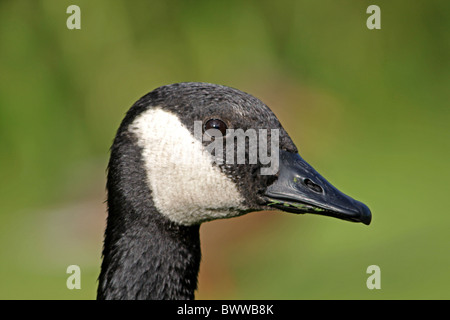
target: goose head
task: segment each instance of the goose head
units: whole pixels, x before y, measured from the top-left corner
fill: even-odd
[[[160,213],[175,223],[186,225],[198,224],[210,220],[235,216],[252,211],[276,209],[296,213],[309,213],[326,215],[350,221],[370,223],[371,214],[367,206],[340,192],[299,156],[297,148],[272,111],[261,101],[250,95],[229,87],[200,83],[182,83],[160,88],[141,99],[126,117],[133,117],[127,132],[134,135],[136,144],[140,147],[146,174],[142,179],[146,180],[156,207]]]
[[[119,128],[111,150],[107,183],[109,212],[104,245],[102,271],[100,276],[99,297],[192,298],[196,283],[200,253],[198,238],[198,225],[207,221],[238,216],[252,211],[279,210],[300,214],[309,213],[328,216],[354,222],[371,223],[371,213],[367,206],[339,191],[307,163],[299,154],[297,148],[272,111],[259,99],[233,88],[205,83],[179,83],[158,88],[139,99],[127,113]],[[187,266],[175,272],[170,264],[182,265],[186,260]],[[165,278],[179,278],[177,286]],[[139,278],[132,278],[143,269]],[[155,276],[165,270],[167,275]],[[181,288],[184,281],[188,289]]]

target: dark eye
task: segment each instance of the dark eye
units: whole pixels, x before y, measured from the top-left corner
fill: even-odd
[[[206,120],[204,127],[205,131],[209,130],[210,129],[215,129],[220,131],[223,137],[224,136],[226,135],[227,126],[224,121],[223,121],[219,119],[211,119],[207,121]]]

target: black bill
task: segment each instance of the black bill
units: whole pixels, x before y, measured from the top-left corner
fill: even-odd
[[[329,216],[353,222],[361,222],[369,226],[371,219],[371,211],[366,205],[344,194],[334,187],[304,160],[297,154],[281,151],[279,165],[279,176],[276,182],[268,187],[265,194],[269,206],[288,212],[299,213],[311,213]]]

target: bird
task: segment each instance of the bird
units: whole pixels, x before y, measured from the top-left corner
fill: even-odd
[[[208,221],[239,216],[253,211],[278,210],[299,214],[309,213],[328,216],[368,225],[371,221],[371,211],[365,204],[350,197],[338,190],[301,157],[296,146],[271,109],[258,98],[237,89],[222,85],[199,82],[181,82],[158,87],[137,100],[126,113],[118,129],[111,147],[107,173],[107,214],[103,243],[101,268],[98,279],[97,300],[195,300],[201,258],[200,225]],[[253,154],[258,155],[264,145],[272,163],[248,158]],[[238,132],[246,134],[240,144]],[[238,162],[236,152],[245,157]]]

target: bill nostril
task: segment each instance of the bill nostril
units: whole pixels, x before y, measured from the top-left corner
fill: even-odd
[[[304,184],[310,189],[315,192],[319,193],[323,193],[323,191],[322,187],[319,186],[309,179],[304,179]]]

